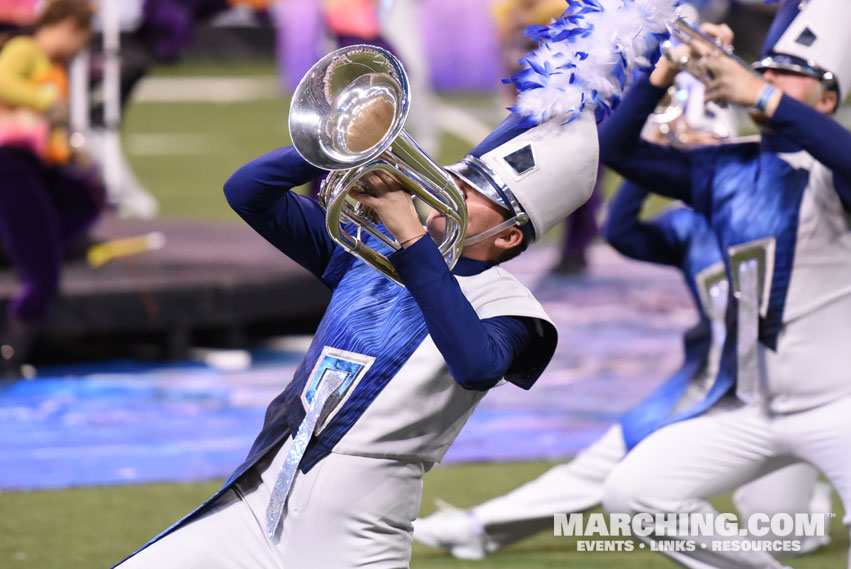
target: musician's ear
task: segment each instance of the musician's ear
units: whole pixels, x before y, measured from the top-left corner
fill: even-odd
[[[839,105],[838,93],[833,89],[826,89],[822,91],[820,96],[814,105],[814,108],[822,114],[833,114],[838,109]]]
[[[495,240],[495,245],[500,248],[505,249],[511,249],[521,244],[524,237],[522,232],[519,227],[515,226],[508,229]]]
[[[514,226],[504,232],[494,240],[493,246],[496,251],[496,256],[492,259],[499,263],[505,262],[517,256],[525,249],[524,242],[525,237],[520,227]]]

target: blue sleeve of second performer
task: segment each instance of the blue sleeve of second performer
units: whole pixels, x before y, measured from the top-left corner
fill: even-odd
[[[636,82],[626,95],[616,111],[601,124],[599,129],[600,157],[602,162],[626,178],[653,192],[689,203],[692,201],[691,166],[688,154],[677,149],[653,144],[641,139],[641,131],[645,122],[665,93],[664,89],[656,88],[645,78]]]
[[[851,211],[851,132],[834,119],[817,111],[811,107],[794,99],[788,95],[784,95],[769,123],[776,131],[785,135],[799,144],[817,160],[832,170],[834,177],[834,186],[846,210]]]
[[[675,231],[663,217],[646,222],[639,219],[642,206],[648,195],[647,191],[636,184],[627,181],[622,184],[611,204],[607,220],[603,230],[604,238],[623,255],[638,260],[666,265],[679,266],[684,252],[684,244]]]

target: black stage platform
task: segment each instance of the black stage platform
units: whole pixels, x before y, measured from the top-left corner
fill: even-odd
[[[109,357],[133,345],[144,345],[151,357],[184,358],[190,346],[199,344],[223,347],[244,347],[253,335],[312,332],[331,295],[317,279],[291,261],[247,227],[236,224],[168,220],[130,221],[106,219],[92,233],[94,242],[161,231],[167,242],[162,249],[112,261],[98,268],[91,268],[83,259],[68,261],[64,268],[60,297],[52,309],[41,331],[37,359],[54,359],[62,352],[62,358]],[[0,302],[5,306],[17,283],[14,270],[7,268],[0,271]]]

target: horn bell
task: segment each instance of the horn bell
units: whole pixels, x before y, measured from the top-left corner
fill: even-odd
[[[437,247],[451,269],[460,256],[466,234],[467,214],[464,196],[451,177],[422,150],[403,128],[410,107],[410,91],[407,76],[399,60],[389,52],[376,46],[356,45],[337,50],[320,59],[308,72],[297,87],[292,100],[288,122],[292,143],[306,161],[319,168],[331,171],[323,184],[319,197],[320,204],[326,211],[326,226],[332,239],[346,250],[399,284],[404,284],[386,255],[365,243],[369,235],[392,252],[402,246],[381,227],[376,213],[347,195],[352,189],[361,188],[363,176],[378,169],[390,174],[412,195],[445,217],[446,223],[443,236]]]

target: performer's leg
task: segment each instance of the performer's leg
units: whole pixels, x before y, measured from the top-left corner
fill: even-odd
[[[553,467],[536,479],[506,494],[483,503],[470,509],[473,515],[500,547],[547,529],[552,529],[554,513],[580,512],[599,505],[602,498],[603,484],[606,478],[626,453],[620,426],[615,425],[593,444],[579,453],[570,462]]]
[[[734,502],[744,520],[755,514],[764,514],[770,516],[781,513],[796,514],[827,514],[832,512],[832,490],[831,485],[818,481],[818,472],[811,464],[799,463],[781,469],[758,479],[739,488],[734,494]],[[803,555],[811,552],[830,542],[829,535],[819,536],[777,535],[770,531],[762,540],[775,540],[800,541],[800,550],[793,555]]]
[[[18,274],[21,284],[9,306],[10,317],[27,322],[37,322],[43,317],[50,303],[57,294],[61,262],[61,243],[59,219],[47,192],[43,168],[37,158],[27,152],[0,148],[0,180],[12,181],[8,184],[4,183],[0,196],[0,239]]]
[[[235,490],[231,489],[224,494],[199,518],[178,529],[145,548],[120,564],[114,569],[283,569],[276,554],[258,525],[251,511]]]
[[[90,172],[65,168],[58,168],[49,172],[47,189],[58,215],[60,226],[60,237],[64,251],[84,236],[88,229],[94,224],[103,208],[105,201],[105,191],[98,179],[95,172]]]
[[[580,512],[600,504],[604,480],[626,453],[620,426],[615,425],[593,444],[582,451],[570,462],[553,467],[537,478],[504,495],[489,500],[468,510],[444,510],[415,522],[415,539],[432,547],[442,547],[459,558],[481,558],[509,544],[529,537],[543,530],[552,528],[554,513]]]
[[[570,256],[585,261],[585,253],[599,232],[596,216],[600,203],[599,191],[596,187],[589,199],[569,217],[570,223],[562,251],[562,256]]]
[[[331,453],[305,474],[299,473],[295,478],[282,520],[272,541],[281,564],[285,569],[314,568],[353,569],[360,566],[375,569],[401,569],[409,566],[412,544],[412,523],[419,510],[422,488],[422,477],[427,466],[421,463]],[[289,441],[277,454],[261,476],[253,469],[238,484],[260,527],[265,527],[266,510],[276,478],[289,446]]]
[[[845,508],[844,524],[851,529],[851,433],[848,428],[848,418],[851,414],[851,396],[846,396],[828,404],[806,411],[782,416],[778,421],[779,429],[795,455],[817,467],[827,478],[837,491]]]
[[[587,251],[600,231],[597,222],[597,213],[602,201],[600,194],[600,184],[599,179],[591,197],[565,220],[559,263],[553,268],[554,272],[563,274],[578,273],[583,272],[587,264]],[[602,166],[598,173],[598,178],[602,178]]]
[[[612,473],[605,483],[603,503],[607,511],[614,513],[716,514],[707,498],[729,491],[747,482],[786,466],[796,460],[782,450],[769,418],[757,406],[738,406],[711,412],[697,418],[670,425],[651,435],[634,448]],[[701,568],[780,568],[780,564],[768,553],[748,551],[723,551],[724,547],[714,548],[713,542],[744,539],[739,537],[709,536],[666,537],[661,530],[644,539],[648,541],[672,541],[693,540],[698,544],[693,552],[670,552],[665,554],[686,567]]]

